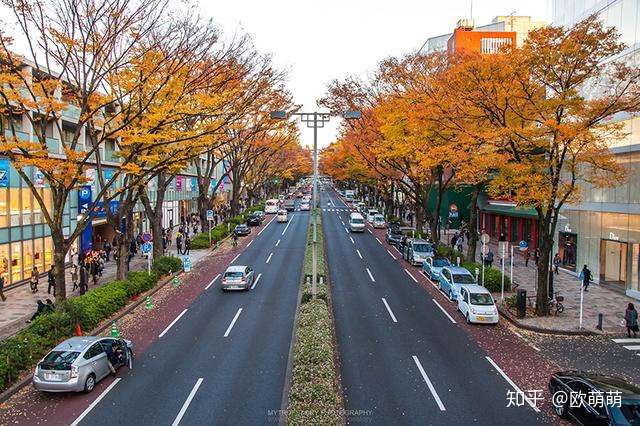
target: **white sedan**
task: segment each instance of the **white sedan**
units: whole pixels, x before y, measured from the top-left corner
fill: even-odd
[[[285,223],[288,221],[287,212],[286,210],[282,209],[280,209],[277,213],[277,222],[281,223]]]
[[[465,317],[468,323],[476,323],[497,324],[499,320],[499,314],[493,298],[491,294],[485,287],[475,284],[468,284],[466,285],[461,285],[459,296],[457,297],[458,309]]]

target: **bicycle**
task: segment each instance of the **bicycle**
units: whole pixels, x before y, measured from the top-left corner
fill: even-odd
[[[559,295],[559,292],[554,292],[554,297],[550,297],[549,300],[549,307],[550,311],[555,309],[554,315],[558,315],[564,311],[564,306],[562,302],[564,301],[564,297]]]

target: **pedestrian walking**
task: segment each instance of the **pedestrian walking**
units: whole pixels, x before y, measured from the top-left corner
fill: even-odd
[[[53,289],[53,293],[55,297],[55,281],[54,266],[52,265],[48,272],[48,291],[47,289],[48,294],[51,294],[51,290]]]
[[[531,255],[529,248],[527,248],[524,253],[525,263],[525,267],[528,267],[528,265]]]
[[[81,262],[79,268],[79,290],[81,295],[85,294],[88,289],[88,274],[85,262]]]
[[[585,292],[589,291],[587,289],[590,283],[591,277],[592,279],[591,272],[588,268],[587,265],[584,265],[579,276],[580,280],[581,278],[583,288]]]
[[[451,244],[452,248],[456,248],[458,239],[458,233],[456,232],[452,238],[451,240]]]
[[[631,332],[633,332],[633,338],[637,337],[637,332],[639,331],[638,324],[638,313],[634,307],[633,303],[629,303],[627,308],[625,312],[625,321],[628,337],[631,337]]]
[[[485,266],[490,267],[488,268],[492,267],[493,262],[494,260],[494,256],[493,252],[491,248],[489,248],[489,250],[487,254],[485,256]]]
[[[538,264],[540,256],[540,252],[538,248],[537,247],[534,251],[534,261],[536,266],[538,266]]]
[[[32,269],[30,281],[30,287],[31,291],[35,294],[38,290],[39,278],[39,272],[37,266],[34,266]]]
[[[189,255],[191,246],[191,239],[187,236],[185,239],[185,244],[184,255]]]
[[[79,288],[78,281],[78,265],[75,265],[75,263],[72,267],[71,277],[73,285],[72,291],[74,291]]]
[[[4,275],[1,275],[0,273],[0,298],[3,302],[6,301],[6,297],[3,292],[4,290],[5,280]]]
[[[183,237],[181,231],[178,231],[176,235],[176,246],[178,254],[182,254],[182,245]]]
[[[562,260],[559,254],[560,253],[556,253],[552,261],[554,273],[557,275],[559,275],[559,267],[562,263]]]
[[[106,242],[105,240],[103,247],[106,257],[105,261],[108,262],[110,261],[110,255],[112,247],[108,240]]]

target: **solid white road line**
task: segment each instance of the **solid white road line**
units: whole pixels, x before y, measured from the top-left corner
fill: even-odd
[[[387,251],[388,253],[394,260],[397,259],[395,255],[393,255],[388,249]]]
[[[239,308],[237,312],[227,329],[225,333],[224,332],[224,337],[228,337],[233,327],[239,316],[242,311],[242,308]]]
[[[270,224],[276,217],[275,215],[258,233],[257,235],[260,235]]]
[[[205,290],[208,290],[213,284],[220,276],[220,274],[219,274],[215,276],[212,280],[205,288]]]
[[[393,246],[394,250],[395,249],[401,256],[402,254],[397,247]]]
[[[348,234],[349,232],[347,228],[346,227],[344,228],[346,233]]]
[[[185,413],[194,397],[204,379],[199,377],[194,386],[188,396],[177,416],[173,422],[171,426],[177,426],[180,422]]]
[[[364,259],[363,258],[361,254],[357,248],[356,251],[358,255],[360,258],[360,259]]]
[[[239,253],[232,259],[233,260],[229,263],[232,264],[237,260],[241,253]]]
[[[536,412],[540,412],[539,408],[532,402],[530,398],[525,395],[521,390],[505,373],[489,356],[484,357],[487,359],[503,378],[513,387],[517,394],[523,395],[525,400]]]
[[[268,264],[270,261],[273,255],[273,253],[272,251],[266,260],[265,264],[266,263]]]
[[[113,382],[89,405],[71,425],[72,426],[77,426],[89,413],[106,395],[122,378],[115,378]]]
[[[421,364],[417,356],[413,355],[413,359],[421,374],[423,379],[426,383],[440,410],[441,411],[446,411],[446,409],[429,378],[426,373]]]
[[[438,287],[436,283],[422,270],[420,270],[420,273],[426,278],[428,282],[434,286],[434,288],[438,289]]]
[[[417,283],[418,282],[416,278],[405,268],[404,267],[404,271],[410,276],[413,281]]]
[[[354,243],[355,245],[355,242],[352,237],[349,237],[353,245]]]
[[[640,338],[621,338],[617,339],[612,339],[613,342],[618,343],[640,343]]]
[[[448,318],[451,322],[455,324],[456,322],[442,306],[434,299],[431,300],[440,308],[440,309]]]
[[[160,338],[164,336],[173,325],[186,313],[188,309],[184,309],[165,329],[158,337]]]
[[[378,239],[380,238],[376,237],[377,242],[381,244],[382,246],[382,242]]]
[[[247,248],[252,244],[254,240],[252,240],[247,244],[246,248]]]
[[[382,300],[391,318],[394,323],[397,323],[397,320],[395,316],[387,302],[385,298],[382,298]]]
[[[638,345],[634,345],[630,346],[624,346],[624,348],[629,350],[634,351],[640,350],[640,346]]]
[[[262,274],[260,272],[256,278],[253,283],[251,287],[251,289],[254,289],[256,286],[261,277]]]
[[[375,280],[370,270],[368,269],[370,268],[366,268],[367,271],[369,275],[372,282],[375,282]]]
[[[292,215],[290,220],[287,223],[287,224],[284,229],[281,235],[282,235],[283,237],[286,232],[290,224],[295,216],[293,215]]]
[[[276,242],[275,246],[277,247],[280,243],[281,240],[280,239]]]
[[[371,234],[373,234],[371,230],[367,228],[367,231]]]

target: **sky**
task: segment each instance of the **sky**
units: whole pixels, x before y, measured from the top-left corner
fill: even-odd
[[[251,34],[257,49],[272,54],[275,64],[289,71],[289,86],[296,102],[303,105],[305,113],[319,110],[316,101],[324,95],[328,83],[335,79],[341,79],[351,74],[364,75],[374,69],[378,61],[389,56],[396,56],[417,51],[429,37],[452,32],[458,19],[470,17],[471,11],[471,0],[325,0],[321,1],[279,0],[201,0],[200,8],[203,15],[211,17],[227,35],[240,30]],[[473,0],[473,15],[476,25],[488,24],[496,15],[528,15],[537,20],[550,21],[551,10],[547,0]],[[321,148],[336,139],[338,118],[329,126],[318,131],[318,143]],[[313,145],[313,130],[302,128],[301,133],[303,145]]]

